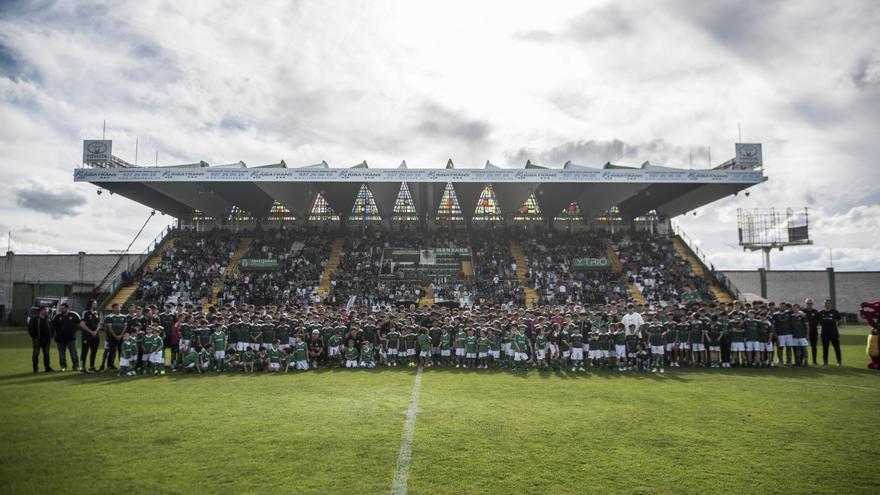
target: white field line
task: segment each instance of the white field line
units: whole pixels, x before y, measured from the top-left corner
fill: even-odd
[[[419,397],[422,375],[422,369],[420,366],[417,371],[403,429],[403,435],[401,443],[391,490],[391,495],[406,495],[410,463],[412,452],[412,441],[418,408]]]

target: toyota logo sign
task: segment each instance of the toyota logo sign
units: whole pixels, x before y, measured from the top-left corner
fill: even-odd
[[[95,154],[104,154],[107,150],[107,145],[100,141],[92,141],[87,146],[87,152]]]

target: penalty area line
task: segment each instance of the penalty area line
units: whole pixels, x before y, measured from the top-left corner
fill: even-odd
[[[412,453],[412,441],[418,408],[418,404],[422,377],[422,368],[418,367],[406,415],[401,443],[392,485],[391,490],[391,495],[407,495],[407,489],[409,470]]]

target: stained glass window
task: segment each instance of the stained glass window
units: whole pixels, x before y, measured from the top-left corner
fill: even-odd
[[[295,215],[291,212],[283,205],[276,200],[271,207],[268,219],[270,220],[287,221],[291,221],[295,220]]]
[[[249,221],[253,219],[250,214],[246,211],[234,205],[230,210],[228,217],[228,221]]]
[[[366,184],[362,184],[357,194],[349,219],[351,221],[381,221],[381,217],[372,194]]]
[[[310,221],[339,221],[339,217],[330,206],[322,195],[318,193],[310,211],[308,219]]]
[[[611,220],[616,221],[620,221],[623,219],[620,215],[619,209],[615,206],[608,209],[597,215],[596,220],[603,221],[607,221]]]
[[[533,193],[530,193],[529,197],[526,200],[521,206],[514,217],[514,221],[541,221],[542,218],[539,206]]]
[[[212,221],[215,219],[214,218],[198,209],[194,209],[192,216],[192,220],[197,221]]]
[[[495,194],[491,185],[487,184],[481,193],[476,206],[473,218],[475,220],[490,221],[501,220],[502,218]]]
[[[570,220],[575,221],[582,221],[583,219],[579,206],[576,202],[571,202],[567,207],[562,210],[555,220],[560,221],[566,221]]]
[[[414,206],[414,203],[407,183],[402,183],[401,187],[393,208],[393,214],[392,218],[395,220],[409,220],[411,221],[418,220],[418,216]]]
[[[446,187],[442,196],[437,213],[437,218],[441,220],[463,220],[461,210],[457,196],[451,183],[447,183]]]

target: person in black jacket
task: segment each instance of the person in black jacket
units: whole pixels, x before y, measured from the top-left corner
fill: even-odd
[[[96,372],[95,365],[96,358],[99,346],[100,337],[99,333],[100,317],[97,308],[97,300],[91,299],[88,303],[84,312],[80,323],[81,337],[82,341],[80,361],[82,365],[81,372]],[[90,356],[90,366],[88,371],[85,370],[87,358]]]
[[[73,363],[73,369],[79,369],[79,361],[76,346],[76,333],[80,328],[81,319],[77,313],[69,310],[69,305],[66,303],[62,303],[60,312],[57,313],[52,320],[52,327],[56,343],[58,348],[61,371],[66,371],[67,367],[66,353],[70,352]]]
[[[823,351],[823,362],[822,366],[828,366],[829,343],[833,346],[835,353],[838,367],[842,366],[840,346],[839,324],[841,320],[841,316],[839,312],[833,308],[831,300],[826,300],[824,304],[824,309],[819,312],[819,318],[822,331],[821,335]]]
[[[33,345],[33,372],[38,373],[39,356],[42,351],[43,356],[43,363],[45,372],[50,372],[55,371],[50,367],[49,345],[52,335],[52,330],[48,316],[48,310],[45,306],[41,306],[37,317],[30,318],[27,325],[28,333],[32,339]]]
[[[811,349],[811,353],[813,365],[817,365],[817,347],[819,334],[818,333],[819,322],[820,318],[819,311],[815,309],[812,298],[806,298],[805,303],[806,307],[803,311],[806,316],[808,327],[808,337]]]

